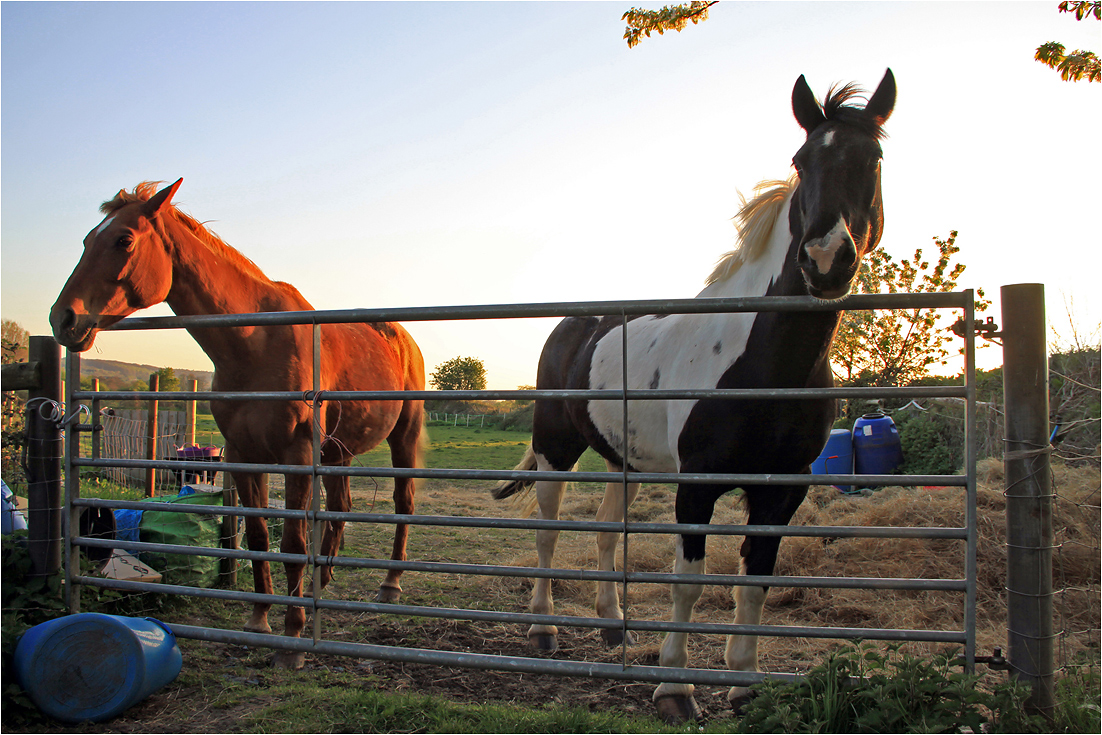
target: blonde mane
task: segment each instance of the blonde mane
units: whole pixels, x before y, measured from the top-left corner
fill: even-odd
[[[738,232],[739,246],[722,256],[707,279],[705,284],[710,285],[729,278],[745,263],[751,262],[760,257],[771,237],[774,225],[782,207],[797,183],[794,173],[789,179],[764,181],[755,186],[755,197],[748,202],[740,192],[741,209],[734,218]]]
[[[177,221],[191,232],[216,255],[235,264],[245,272],[265,282],[272,282],[255,263],[225,242],[201,223],[172,205],[170,211]],[[144,181],[135,186],[131,193],[121,189],[113,199],[100,205],[100,211],[105,214],[112,214],[128,204],[147,201],[155,195],[163,182]]]

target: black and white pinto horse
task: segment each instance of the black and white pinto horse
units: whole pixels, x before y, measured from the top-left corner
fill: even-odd
[[[808,137],[792,159],[796,175],[784,182],[767,182],[738,215],[740,246],[720,260],[698,298],[808,295],[832,303],[848,295],[863,256],[879,243],[884,225],[881,191],[882,126],[894,108],[896,85],[890,69],[863,108],[849,104],[860,92],[853,84],[831,89],[821,106],[801,75],[792,93],[793,113]],[[630,401],[625,431],[622,404],[614,401],[536,400],[532,443],[517,470],[570,471],[588,446],[603,456],[610,470],[672,473],[805,474],[824,445],[836,415],[834,399],[761,400],[699,400]],[[641,316],[628,321],[628,383],[630,388],[819,388],[833,386],[829,355],[842,311],[812,311]],[[622,321],[619,317],[564,318],[546,342],[538,367],[537,389],[619,389],[622,385]],[[807,486],[743,486],[749,525],[786,525],[806,495]],[[679,483],[675,509],[678,524],[709,524],[717,498],[733,489],[730,485]],[[749,536],[741,546],[741,575],[772,575],[779,546],[779,536]],[[541,519],[558,519],[565,481],[512,482],[500,484],[493,492],[499,500],[534,486]],[[660,713],[670,721],[699,717],[691,684],[665,682],[653,694]],[[683,534],[677,538],[674,572],[699,575],[705,572],[705,535]],[[732,670],[757,672],[757,636],[729,635],[724,658]],[[600,521],[619,520],[638,492],[638,484],[609,483],[596,517]],[[735,586],[736,624],[759,625],[767,587]],[[672,620],[689,622],[702,585],[672,584]],[[685,667],[688,658],[686,633],[668,633],[660,651],[661,666]],[[615,583],[600,582],[596,602],[598,616],[623,620]],[[599,569],[614,570],[619,533],[598,533]],[[550,579],[536,579],[530,608],[536,614],[553,613]],[[551,568],[558,531],[541,530],[536,533],[540,568]],[[533,646],[556,649],[556,626],[532,625],[527,634]],[[749,693],[745,687],[733,687],[727,696],[737,708]],[[611,645],[622,642],[620,630],[601,632]],[[629,437],[629,457],[622,457],[624,433]]]

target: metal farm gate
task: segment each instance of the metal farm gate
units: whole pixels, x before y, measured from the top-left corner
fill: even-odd
[[[667,573],[529,568],[346,557],[327,558],[245,550],[127,542],[128,549],[241,560],[296,561],[310,565],[383,570],[395,568],[434,573],[613,581],[623,586],[680,581],[699,584],[949,591],[960,595],[964,622],[961,630],[923,630],[676,623],[632,618],[629,606],[624,620],[412,606],[325,599],[317,589],[313,598],[104,579],[80,574],[79,547],[115,547],[119,542],[72,534],[84,508],[143,509],[149,504],[81,497],[80,470],[114,467],[203,470],[201,463],[101,459],[94,440],[91,456],[80,456],[80,434],[95,431],[96,410],[90,424],[70,424],[65,447],[66,506],[65,571],[71,610],[77,611],[80,595],[70,593],[78,585],[305,607],[313,613],[313,635],[299,639],[169,623],[176,636],[234,644],[467,668],[655,682],[664,681],[746,687],[767,677],[792,679],[795,675],[633,665],[619,664],[514,657],[342,642],[324,638],[322,620],[327,609],[475,621],[548,624],[641,631],[689,631],[702,633],[951,643],[963,646],[966,668],[975,664],[976,576],[976,465],[973,292],[936,294],[853,295],[846,300],[845,309],[937,308],[963,310],[965,384],[945,387],[754,390],[420,391],[399,393],[322,391],[237,394],[218,392],[161,392],[161,400],[329,401],[406,398],[439,400],[594,399],[627,402],[636,400],[781,398],[953,398],[965,402],[965,474],[916,476],[882,475],[679,475],[631,472],[570,473],[578,482],[696,482],[727,483],[888,486],[942,486],[959,491],[966,509],[962,527],[754,527],[739,525],[686,526],[627,521],[611,522],[579,522],[524,519],[327,512],[322,509],[322,476],[434,478],[452,480],[552,479],[562,473],[439,469],[222,464],[222,471],[304,474],[313,477],[313,506],[305,515],[314,524],[340,519],[353,523],[430,525],[466,528],[552,529],[650,534],[705,532],[710,535],[773,535],[848,538],[912,538],[949,540],[964,545],[964,568],[952,579],[781,576],[759,577],[715,574],[679,576]],[[645,314],[817,310],[838,309],[808,297],[736,298],[294,312],[194,317],[128,318],[113,328],[118,330],[257,325],[314,324],[315,377],[318,372],[321,323],[499,319],[575,316],[629,316]],[[66,406],[93,405],[101,400],[134,398],[130,391],[80,391],[80,356],[68,354]],[[234,516],[302,517],[303,511],[235,508],[228,527],[234,529]],[[222,506],[158,504],[158,510],[224,515]],[[315,458],[321,440],[315,427]]]

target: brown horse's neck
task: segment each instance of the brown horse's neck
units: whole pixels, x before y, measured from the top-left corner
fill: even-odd
[[[222,242],[208,242],[183,224],[170,217],[162,219],[162,237],[170,251],[173,271],[171,288],[165,300],[175,314],[182,316],[308,310],[313,308],[292,286],[270,280],[250,261]],[[188,328],[189,332],[216,366],[229,363],[240,364],[247,357],[241,353],[257,341],[243,339],[255,331],[256,327],[215,328]]]

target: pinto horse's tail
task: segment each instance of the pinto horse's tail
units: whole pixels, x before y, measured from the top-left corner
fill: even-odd
[[[492,497],[497,500],[502,500],[520,493],[528,492],[534,484],[535,480],[507,480],[501,482],[491,490]],[[537,469],[537,459],[530,443],[522,460],[514,469],[518,471],[531,471]]]

